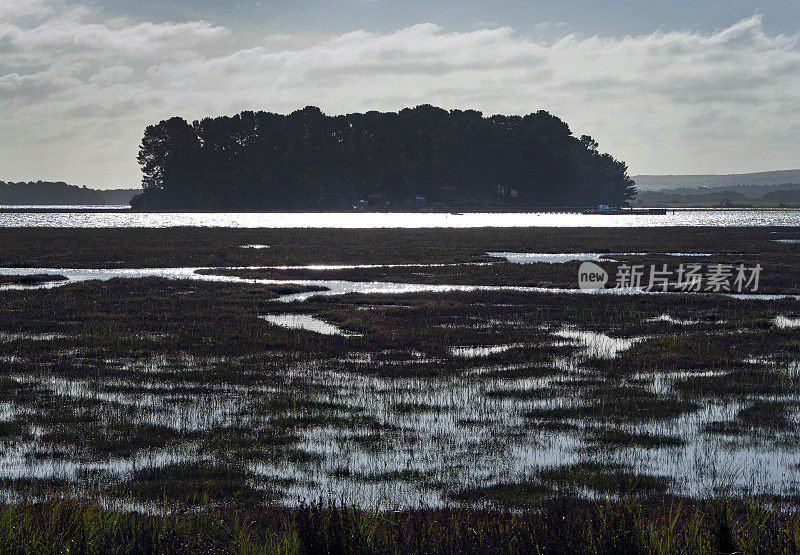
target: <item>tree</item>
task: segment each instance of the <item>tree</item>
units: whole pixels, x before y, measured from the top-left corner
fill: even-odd
[[[312,105],[287,115],[249,111],[230,117],[207,118],[190,124],[177,117],[146,127],[138,158],[142,168],[144,193],[131,203],[138,208],[272,209],[289,210],[313,208],[326,198],[378,199],[396,206],[414,195],[426,196],[428,200],[466,208],[502,205],[523,207],[544,206],[587,206],[599,204],[627,204],[636,192],[624,163],[598,151],[598,143],[589,136],[574,137],[565,122],[543,110],[524,116],[486,116],[475,110],[445,110],[428,104],[387,113],[373,111],[329,117]]]

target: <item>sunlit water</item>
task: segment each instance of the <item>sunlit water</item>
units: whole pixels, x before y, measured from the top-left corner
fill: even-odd
[[[313,316],[305,314],[270,314],[258,317],[272,324],[291,329],[302,329],[325,335],[335,335],[348,337],[360,335],[344,331],[338,327]]]
[[[487,227],[625,227],[702,226],[725,227],[782,226],[800,226],[800,209],[770,209],[730,210],[720,209],[698,210],[668,210],[667,215],[587,215],[576,213],[533,212],[527,213],[374,213],[368,212],[348,213],[184,213],[89,212],[79,213],[55,212],[12,212],[0,213],[0,227],[42,227],[117,228],[136,227],[157,228],[179,226],[253,228],[464,228]]]
[[[575,261],[618,262],[611,257],[644,256],[650,254],[661,254],[666,256],[683,257],[709,257],[713,255],[706,253],[682,253],[678,252],[658,253],[633,252],[621,253],[535,253],[513,252],[486,252],[487,255],[494,258],[500,258],[512,263],[522,264],[541,263],[547,263],[556,264]]]
[[[774,323],[776,327],[785,329],[788,328],[796,328],[800,327],[800,318],[793,318],[781,315],[779,315],[774,319]]]
[[[262,284],[266,286],[287,285],[306,287],[321,287],[325,290],[285,294],[278,297],[275,301],[284,302],[304,301],[315,296],[335,296],[353,293],[362,294],[394,294],[468,292],[483,291],[511,291],[523,293],[641,295],[674,295],[680,293],[649,290],[642,288],[606,288],[594,290],[526,286],[426,284],[317,279],[248,279],[235,276],[213,275],[198,273],[202,268],[175,268],[103,269],[33,268],[0,268],[0,276],[15,276],[36,274],[63,275],[67,280],[30,284],[0,284],[0,291],[7,290],[49,289],[73,283],[94,280],[108,280],[116,278],[144,278],[148,277],[234,283]],[[764,294],[726,293],[727,297],[745,300],[759,300],[800,299],[800,295],[782,294]],[[321,266],[299,266],[295,268],[327,270],[378,267],[382,265],[345,265]],[[238,270],[259,269],[257,267],[232,267],[227,269]],[[694,294],[703,295],[712,293],[699,292]],[[288,267],[265,267],[271,269]]]
[[[33,211],[40,210],[117,210],[126,211],[130,209],[130,205],[6,205],[0,204],[0,210],[7,210],[20,211],[29,210]]]

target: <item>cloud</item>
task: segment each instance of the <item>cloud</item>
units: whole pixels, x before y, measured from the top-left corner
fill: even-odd
[[[104,17],[102,12],[79,6],[33,0],[0,0],[0,110],[5,116],[0,128],[0,162],[7,174],[0,178],[58,178],[86,184],[133,185],[139,180],[135,157],[144,126],[175,114],[191,119],[249,109],[287,112],[312,103],[332,114],[372,109],[394,110],[424,102],[452,108],[476,108],[488,113],[526,113],[544,108],[566,120],[577,134],[589,133],[600,141],[601,149],[627,161],[635,173],[728,172],[797,166],[800,70],[800,36],[767,34],[759,14],[712,33],[676,30],[617,37],[564,35],[554,41],[540,42],[506,27],[477,28],[466,32],[448,32],[430,21],[385,33],[358,30],[329,37],[280,35],[241,38],[227,28],[206,21],[146,22]],[[552,23],[548,31],[563,27]]]
[[[47,15],[51,13],[50,7],[42,0],[0,0],[0,20],[17,20],[21,18],[33,17],[39,17]]]

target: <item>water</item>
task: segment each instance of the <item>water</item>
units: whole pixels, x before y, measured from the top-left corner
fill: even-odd
[[[12,210],[16,211],[29,210],[33,211],[42,210],[130,210],[130,205],[4,205],[0,204],[0,210]]]
[[[683,253],[679,252],[657,253],[634,252],[620,253],[534,253],[512,252],[487,252],[486,254],[491,257],[504,259],[512,263],[524,264],[537,263],[550,263],[554,264],[575,261],[618,262],[610,257],[616,256],[623,257],[632,256],[644,256],[654,254],[661,254],[666,256],[683,257],[708,257],[713,256],[709,253]]]
[[[310,315],[304,314],[271,314],[258,317],[270,323],[283,327],[291,329],[302,329],[325,335],[335,335],[349,337],[359,336],[360,334],[351,333],[347,332],[336,326]]]
[[[488,256],[496,258],[503,258],[509,262],[522,264],[543,262],[553,264],[574,261],[609,261],[604,258],[610,254],[596,253],[523,253],[501,252],[486,252]]]
[[[668,211],[667,215],[587,215],[576,213],[531,212],[527,213],[466,213],[462,214],[436,213],[227,213],[212,212],[196,213],[72,212],[14,212],[0,213],[0,227],[40,227],[121,228],[134,227],[157,228],[178,226],[252,228],[463,228],[486,227],[652,227],[675,226],[749,227],[760,226],[800,226],[800,209],[760,209],[738,210],[712,209],[704,210],[678,209]]]
[[[450,348],[450,352],[452,356],[463,358],[481,358],[490,356],[493,354],[502,353],[511,349],[524,347],[524,344],[510,344],[506,345],[480,346],[454,347]]]
[[[774,323],[776,327],[781,328],[795,328],[800,327],[800,318],[791,318],[783,315],[779,315],[774,319]]]
[[[69,281],[64,281],[25,286],[26,289],[39,288],[50,288],[71,283],[93,280],[108,280],[116,278],[132,278],[155,277],[170,279],[182,279],[219,282],[260,284],[267,285],[289,285],[323,287],[327,290],[283,295],[276,300],[283,302],[303,301],[314,296],[344,295],[350,293],[375,294],[396,294],[425,292],[484,291],[552,292],[579,292],[574,289],[552,289],[537,287],[454,285],[441,285],[381,282],[361,282],[342,280],[292,280],[246,279],[234,276],[212,275],[196,273],[202,268],[152,268],[130,269],[75,269],[53,268],[0,268],[0,275],[27,275],[35,273],[66,276]],[[0,286],[0,290],[20,288],[22,286]],[[625,290],[606,289],[601,291],[614,292],[624,292]],[[319,266],[320,270],[330,267]],[[342,269],[350,267],[341,265]]]
[[[576,342],[584,349],[582,354],[588,358],[592,358],[611,359],[616,357],[619,353],[628,349],[644,338],[614,338],[602,333],[589,331],[576,330],[568,328],[564,328],[553,335]]]
[[[509,291],[529,293],[574,294],[675,295],[681,293],[657,291],[648,291],[641,288],[610,288],[590,290],[525,286],[457,285],[380,282],[338,280],[247,279],[234,276],[199,274],[204,268],[182,267],[178,268],[100,269],[33,268],[0,268],[0,275],[24,275],[37,274],[60,275],[68,278],[68,280],[29,285],[0,285],[0,291],[16,289],[48,289],[72,283],[93,280],[108,280],[116,278],[138,278],[149,277],[235,283],[246,283],[268,285],[293,285],[307,287],[322,287],[326,290],[288,294],[280,296],[276,300],[282,302],[304,301],[314,296],[335,296],[353,293],[366,294],[401,294],[430,292],[435,293],[487,291]],[[800,299],[800,295],[778,294],[754,294],[724,293],[727,297],[744,300],[763,300]],[[321,266],[300,266],[296,268],[319,269],[342,269],[366,267],[381,267],[381,265]],[[232,267],[227,269],[257,269],[257,267]],[[692,294],[705,295],[714,293],[700,292]]]
[[[693,325],[699,323],[699,320],[694,320],[675,318],[667,314],[663,314],[656,317],[650,319],[647,321],[656,322],[665,322],[673,324],[686,326]]]

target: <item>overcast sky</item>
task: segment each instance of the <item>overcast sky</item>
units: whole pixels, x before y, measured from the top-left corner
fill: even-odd
[[[297,0],[226,3],[209,0],[94,1],[0,0],[0,180],[60,180],[104,188],[139,186],[139,170],[135,159],[144,127],[176,114],[192,120],[251,109],[285,113],[313,104],[332,114],[376,109],[389,111],[426,102],[447,108],[475,108],[485,113],[526,114],[543,108],[565,120],[576,135],[591,134],[604,150],[627,162],[631,173],[730,173],[800,168],[800,2],[796,0],[670,0],[542,1]]]

